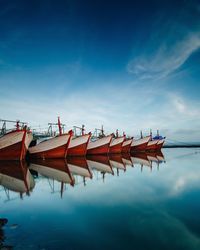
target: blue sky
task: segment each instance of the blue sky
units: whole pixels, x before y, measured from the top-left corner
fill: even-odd
[[[85,124],[88,130],[93,130],[103,124],[108,133],[118,128],[120,132],[125,131],[131,135],[138,135],[141,128],[147,133],[151,127],[155,131],[158,127],[168,138],[186,141],[200,141],[200,78],[199,74],[200,56],[200,5],[198,1],[80,1],[0,1],[0,99],[0,118],[11,119],[18,119],[27,121],[35,128],[40,124],[41,128],[45,128],[48,122],[53,121],[60,115],[63,122],[67,124],[68,129],[74,125]]]

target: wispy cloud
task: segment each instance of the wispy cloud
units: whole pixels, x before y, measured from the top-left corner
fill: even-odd
[[[169,75],[182,66],[192,54],[200,48],[200,32],[198,33],[190,34],[182,40],[178,41],[174,44],[169,46],[165,43],[161,44],[157,51],[153,55],[149,57],[143,55],[137,58],[136,58],[129,62],[127,68],[128,72],[135,75],[141,79],[158,79],[163,78]]]

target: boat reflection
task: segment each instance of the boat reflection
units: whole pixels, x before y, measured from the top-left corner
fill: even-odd
[[[29,194],[32,189],[34,188],[35,184],[34,178],[39,178],[46,177],[48,180],[53,192],[55,192],[54,187],[54,180],[61,183],[60,192],[62,196],[67,184],[73,186],[82,183],[86,184],[86,179],[92,179],[94,174],[99,180],[99,172],[102,180],[105,180],[106,175],[115,175],[115,171],[118,176],[121,171],[124,173],[129,166],[135,167],[137,165],[141,166],[141,171],[145,165],[152,171],[152,168],[155,163],[158,169],[160,164],[165,161],[164,155],[160,152],[151,152],[146,153],[139,152],[132,154],[115,154],[107,156],[105,155],[90,155],[86,157],[70,157],[66,159],[48,159],[44,160],[40,159],[36,159],[30,162],[29,169],[27,167],[27,163],[23,161],[22,162],[14,161],[0,161],[0,183],[6,192],[8,199],[9,197],[8,191],[11,190],[20,193],[20,197],[23,197],[23,193]],[[53,181],[53,185],[51,185],[50,181]]]
[[[87,161],[85,157],[68,157],[67,160],[67,164],[70,171],[72,175],[77,177],[79,176],[83,177],[83,182],[85,186],[86,184],[86,178],[88,178],[92,179],[93,176],[91,171],[89,167],[88,166]],[[79,184],[80,183],[78,179],[78,177],[75,182],[75,184]]]
[[[131,159],[131,155],[128,153],[124,153],[120,156],[122,157],[123,164],[124,162],[125,167],[129,167],[129,166],[133,167],[133,163]]]
[[[42,160],[38,159],[33,162],[31,162],[29,168],[34,171],[43,176],[57,181],[60,182],[67,183],[73,185],[74,185],[74,179],[67,165],[67,164],[66,160],[62,159],[54,159]]]
[[[131,154],[131,160],[133,164],[134,165],[140,164],[141,168],[142,171],[143,167],[144,166],[150,167],[151,172],[152,171],[153,163],[156,163],[158,170],[159,168],[160,163],[165,162],[164,156],[162,152],[160,151],[157,152],[142,152],[134,154],[135,153]]]
[[[87,158],[87,163],[89,168],[94,171],[100,172],[102,175],[103,180],[105,179],[105,175],[108,174],[114,175],[114,172],[111,165],[110,166],[110,161],[108,156],[104,155],[88,155]]]
[[[0,185],[3,186],[5,192],[8,200],[10,200],[10,192],[8,191],[13,191],[18,193],[20,194],[20,198],[22,198],[25,192],[28,196],[34,187],[36,185],[35,184],[34,180],[28,168],[27,167],[27,163],[24,161],[0,161]]]
[[[109,160],[110,164],[113,169],[117,169],[117,175],[119,175],[119,170],[123,170],[124,172],[126,171],[126,167],[123,161],[122,156],[123,155],[117,154],[112,154],[114,155],[109,155]]]

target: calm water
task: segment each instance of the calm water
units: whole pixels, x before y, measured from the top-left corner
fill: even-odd
[[[69,160],[67,164],[63,160],[58,161],[36,162],[29,164],[30,172],[24,165],[5,163],[0,163],[0,196],[1,218],[7,218],[8,222],[0,232],[0,244],[13,246],[13,249],[123,249],[180,249],[193,250],[200,249],[200,149],[164,149],[163,155],[137,155],[131,158],[127,156],[109,158],[91,158],[87,162],[83,159]],[[131,161],[135,165],[131,167]]]

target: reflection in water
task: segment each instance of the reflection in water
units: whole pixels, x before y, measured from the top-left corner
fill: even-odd
[[[34,188],[35,184],[34,180],[28,168],[27,167],[27,163],[23,161],[22,162],[18,161],[0,161],[0,185],[2,185],[6,194],[8,200],[10,200],[10,192],[8,191],[13,191],[19,193],[21,198],[22,198],[24,193],[28,194],[29,196],[31,190]]]
[[[115,175],[115,169],[117,177],[120,170],[124,172],[128,166],[136,166],[138,163],[143,169],[143,166],[149,166],[152,170],[152,163],[156,163],[158,167],[164,160],[164,155],[160,152],[156,153],[140,153],[129,155],[131,154],[115,154],[107,156],[105,155],[93,155],[85,157],[72,157],[65,159],[50,159],[46,160],[38,159],[30,162],[28,169],[26,162],[10,161],[0,161],[0,183],[3,187],[9,200],[9,190],[20,193],[20,197],[22,198],[25,192],[28,196],[35,185],[34,178],[39,178],[44,177],[48,179],[52,190],[54,193],[54,180],[61,183],[60,188],[61,197],[65,188],[64,184],[69,184],[72,186],[76,185],[80,183],[78,177],[82,177],[82,180],[85,186],[87,178],[92,179],[94,172],[98,179],[102,179],[105,180],[106,174]],[[98,177],[100,173],[101,177]],[[52,185],[50,182],[52,180]]]
[[[69,184],[73,186],[75,181],[73,176],[71,173],[67,164],[67,161],[64,159],[48,159],[46,160],[38,159],[33,162],[31,162],[29,167],[32,171],[33,170],[42,176],[47,178],[51,180],[53,180],[53,184],[51,185],[50,181],[49,183],[51,188],[52,186],[52,191],[54,192],[54,179],[55,180],[61,183],[60,188],[61,197],[62,197],[64,189],[64,184]]]
[[[83,158],[72,158],[60,161],[54,160],[31,162],[30,167],[36,183],[30,196],[23,200],[17,199],[7,202],[1,202],[1,216],[9,219],[10,225],[18,225],[14,230],[12,226],[6,225],[1,235],[5,240],[4,245],[14,245],[16,250],[39,249],[66,249],[66,245],[70,249],[151,249],[200,250],[200,220],[198,215],[200,207],[199,197],[200,193],[200,171],[199,166],[200,154],[189,154],[192,150],[165,150],[165,159],[162,153],[135,154],[131,155],[127,154],[120,156],[114,155],[109,157],[103,156]],[[55,190],[59,189],[59,195],[53,195],[48,184],[54,180],[55,184]],[[0,203],[4,193],[0,191]],[[27,170],[25,162],[22,168]],[[60,198],[60,192],[66,193]],[[188,155],[182,158],[177,155]],[[160,163],[164,162],[166,157],[166,165]],[[11,188],[7,184],[6,189]],[[16,163],[12,162],[13,168]],[[160,167],[158,172],[156,166]],[[85,189],[83,183],[87,184]],[[4,191],[3,185],[0,189]],[[2,185],[6,183],[1,181]]]

